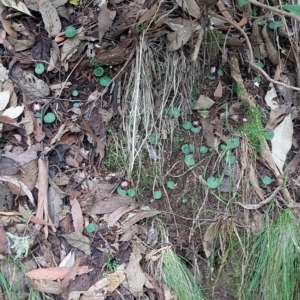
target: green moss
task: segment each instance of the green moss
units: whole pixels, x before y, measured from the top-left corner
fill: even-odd
[[[253,148],[257,151],[259,151],[261,146],[261,143],[264,139],[264,126],[262,120],[262,116],[260,111],[259,108],[255,107],[250,107],[248,103],[244,103],[244,117],[246,120],[239,130],[244,133],[245,133],[247,137],[248,137]]]
[[[239,98],[243,92],[243,86],[239,83],[235,82],[233,87],[234,91],[237,95]]]
[[[120,150],[118,150],[118,149],[114,143],[111,143],[106,150],[105,156],[102,162],[102,163],[105,167],[106,168],[111,171],[118,171],[125,168],[127,166],[127,162],[126,159]]]

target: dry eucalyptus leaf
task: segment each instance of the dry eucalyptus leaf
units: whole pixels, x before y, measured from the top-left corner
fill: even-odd
[[[50,50],[52,43],[51,38],[46,38],[43,36],[39,34],[37,37],[37,41],[35,45],[32,47],[31,52],[32,58],[37,61],[47,61],[47,63],[50,59]]]
[[[258,19],[254,21],[252,27],[252,32],[250,38],[250,39],[252,43],[254,57],[260,60],[261,60],[267,57],[267,55],[265,45],[263,41],[262,30],[260,25],[259,24],[261,21],[261,19]]]
[[[23,113],[24,109],[24,105],[21,106],[13,107],[11,107],[6,109],[2,114],[2,116],[4,116],[8,117],[12,119],[16,119],[17,118]]]
[[[266,52],[268,56],[268,57],[272,64],[277,65],[279,62],[279,55],[277,50],[274,46],[268,34],[267,29],[267,25],[265,25],[262,32],[264,39],[266,48]]]
[[[18,163],[12,158],[7,157],[3,156],[1,156],[0,161],[0,174],[3,175],[13,175],[17,173],[19,171],[20,167]]]
[[[20,171],[15,175],[14,176],[15,179],[17,179],[27,186],[26,187],[31,191],[32,191],[36,184],[38,173],[37,160],[32,160],[32,161],[22,166],[21,171]],[[23,196],[27,194],[26,191],[22,190],[20,192],[20,188],[19,185],[17,185],[9,183],[10,184],[8,184],[13,194]]]
[[[214,244],[214,240],[218,235],[218,234],[221,224],[220,220],[219,220],[209,225],[209,226],[206,231],[203,238],[203,246],[206,257],[208,258],[210,257],[213,250],[215,250],[210,247]]]
[[[270,83],[269,85],[270,89],[267,92],[265,96],[265,101],[266,103],[272,110],[278,108],[279,106],[277,93],[273,84],[274,83]]]
[[[167,43],[167,51],[175,51],[179,49],[184,45],[185,45],[192,35],[194,31],[194,24],[191,20],[182,19],[180,24],[172,24],[172,22],[167,22],[167,24],[170,28],[174,29],[178,29],[174,32],[168,34],[167,37],[168,42]]]
[[[112,22],[116,15],[116,11],[111,11],[107,8],[107,4],[106,1],[101,5],[100,10],[100,12],[98,16],[98,20],[99,36],[99,45],[101,45],[102,39],[107,30],[109,29],[112,23]]]
[[[278,107],[276,108],[271,110],[270,115],[270,117],[267,124],[265,128],[266,131],[272,130],[280,123],[281,123],[285,116],[291,112],[291,108],[289,107]]]
[[[83,226],[84,222],[81,208],[79,203],[76,197],[72,197],[72,196],[70,197],[71,211],[73,221],[73,225],[76,232],[82,232],[83,230]]]
[[[40,0],[40,5],[39,10],[42,16],[46,31],[48,32],[49,36],[54,36],[58,34],[61,30],[61,24],[56,8],[47,0]]]
[[[198,18],[200,15],[200,9],[198,5],[195,0],[176,0],[177,4],[191,16],[195,18]]]
[[[11,183],[17,186],[19,190],[20,191],[24,191],[24,192],[28,197],[32,204],[35,205],[34,203],[34,199],[31,192],[25,184],[19,180],[13,177],[7,176],[0,176],[0,181],[5,181],[3,182]]]
[[[31,73],[25,71],[18,73],[18,82],[23,93],[26,98],[27,101],[36,101],[41,102],[41,101],[45,103],[49,101],[45,98],[50,94],[50,90],[47,84],[43,81],[39,79],[34,75]]]
[[[14,0],[1,0],[2,4],[7,7],[10,7],[20,12],[22,12],[30,16],[32,16],[31,14],[24,3],[20,1]]]
[[[73,299],[88,300],[102,300],[107,299],[106,295],[115,291],[125,279],[126,278],[124,270],[120,269],[118,269],[113,273],[108,275],[97,282],[86,291],[74,291],[69,294],[69,300]]]
[[[35,0],[24,0],[25,5],[31,10],[35,11],[39,11],[39,7],[37,1]],[[49,2],[56,8],[65,4],[69,1],[67,0],[53,0]]]
[[[142,257],[141,253],[143,253],[143,249],[141,249],[141,243],[134,241],[133,240],[132,245],[132,252],[130,256],[130,259],[125,269],[127,282],[125,280],[124,284],[128,285],[128,287],[133,296],[137,298],[141,297],[143,294],[143,288],[146,278],[140,264]]]
[[[259,198],[263,201],[265,198],[263,193],[259,186],[258,180],[257,178],[253,167],[252,164],[250,164],[249,169],[249,178],[250,182]]]
[[[194,108],[193,106],[193,110],[204,110],[208,109],[213,106],[215,102],[211,99],[208,97],[204,95],[200,95],[200,96],[196,102]]]
[[[0,63],[0,82],[4,82],[9,79],[8,74],[9,71],[1,64],[3,63]]]
[[[292,146],[293,130],[293,124],[291,116],[291,114],[288,114],[284,119],[274,130],[274,137],[271,141],[272,149],[272,155],[275,162],[277,166],[281,173],[283,173],[283,167],[285,163],[287,155]]]
[[[1,98],[0,105],[0,111],[3,111],[6,107],[9,101],[10,97],[10,92],[7,90],[5,91],[0,92],[0,100]]]
[[[221,98],[223,94],[223,89],[221,81],[219,81],[219,82],[216,89],[214,93],[214,97],[219,98]]]
[[[23,51],[33,46],[35,42],[35,38],[33,34],[29,31],[26,28],[22,23],[18,23],[11,21],[11,28],[15,30],[21,36],[26,37],[22,39],[16,39],[12,37],[8,36],[7,35],[7,40],[13,45],[14,49],[16,52]]]
[[[77,34],[72,38],[67,39],[64,44],[61,51],[61,60],[64,64],[77,50],[77,49],[81,42],[80,38],[84,36],[83,29],[83,27],[77,29]]]
[[[53,223],[57,228],[59,225],[59,219],[58,215],[61,211],[61,206],[63,203],[63,202],[59,194],[58,194],[53,186],[50,186],[48,190],[48,199],[51,201],[48,201],[48,213],[50,218],[53,222]]]
[[[19,166],[22,166],[28,163],[33,160],[37,159],[37,151],[41,151],[42,149],[41,145],[39,144],[37,144],[30,148],[24,152],[20,153],[6,152],[4,153],[6,157],[10,158],[14,160],[18,163]]]
[[[132,204],[133,204],[133,199],[128,196],[122,196],[114,194],[103,192],[95,194],[94,199],[94,203],[89,207],[90,206],[85,207],[85,205],[83,201],[81,201],[81,206],[84,212],[91,215],[97,214],[101,214],[110,213],[122,206],[128,206]]]
[[[91,251],[90,246],[91,242],[89,238],[85,236],[83,236],[81,232],[73,232],[71,233],[62,235],[72,247],[77,248],[83,252],[87,255],[91,255]]]

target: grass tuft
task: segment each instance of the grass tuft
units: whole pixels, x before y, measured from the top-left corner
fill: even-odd
[[[164,251],[162,259],[162,276],[165,283],[176,296],[178,300],[189,300],[196,299],[198,300],[207,299],[204,294],[202,289],[193,275],[187,267],[182,259],[177,255],[169,248]]]
[[[286,209],[277,220],[263,231],[259,233],[256,237],[250,253],[248,262],[249,275],[246,281],[243,299],[278,300],[287,300],[300,299],[299,279],[300,263],[300,228],[298,222],[290,210]]]

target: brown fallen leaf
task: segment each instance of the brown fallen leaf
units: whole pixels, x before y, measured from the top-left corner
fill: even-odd
[[[104,35],[111,25],[113,20],[114,19],[116,15],[116,11],[112,11],[107,8],[107,2],[105,1],[103,1],[103,3],[100,8],[100,12],[98,16],[98,20],[99,36],[99,45],[101,45],[102,39]]]
[[[249,178],[250,182],[259,198],[263,201],[265,199],[264,195],[262,191],[259,187],[259,184],[255,173],[252,164],[250,164],[249,169]]]
[[[223,94],[223,89],[221,81],[219,81],[219,82],[216,89],[214,93],[214,97],[219,98],[221,98]]]
[[[33,160],[32,160],[21,167],[21,170],[16,174],[13,177],[24,183],[30,191],[32,191],[36,184],[37,178],[38,176],[37,159]],[[9,186],[13,194],[24,196],[25,196],[26,193],[24,191],[20,191],[20,187],[14,184],[10,183],[9,182]]]
[[[128,286],[129,289],[133,296],[138,298],[142,296],[143,294],[143,288],[146,278],[144,273],[141,267],[140,262],[142,258],[142,253],[144,252],[143,247],[140,242],[134,241],[132,243],[132,252],[130,256],[130,259],[125,269],[127,281],[122,284],[126,287]]]
[[[65,289],[68,285],[70,280],[73,280],[76,276],[78,272],[80,261],[81,263],[82,257],[79,257],[75,262],[69,269],[69,271],[66,275],[62,282],[62,285]]]
[[[143,22],[149,19],[155,15],[157,11],[158,5],[158,3],[156,3],[149,9],[140,17],[139,22]]]
[[[97,214],[101,214],[110,213],[114,211],[118,208],[124,206],[128,206],[133,204],[133,199],[128,196],[122,196],[114,194],[102,192],[103,193],[98,193],[94,195],[94,202],[90,207],[86,206],[85,208],[84,203],[81,202],[81,206],[84,213],[92,215]]]
[[[29,284],[31,285],[30,286],[33,290],[41,292],[46,293],[57,295],[61,294],[62,293],[64,289],[62,285],[62,283],[50,280],[35,280]]]
[[[214,101],[208,97],[204,95],[200,95],[193,108],[193,110],[204,110],[208,109],[214,105],[215,101]]]
[[[85,120],[82,120],[82,129],[88,133],[92,138],[94,142],[96,142],[98,152],[99,150],[100,157],[100,161],[104,158],[105,152],[105,147],[103,142],[95,135],[90,126]]]
[[[107,226],[110,227],[114,226],[117,221],[125,214],[128,212],[133,210],[134,208],[135,210],[135,206],[122,206],[118,208],[109,215],[107,221]]]
[[[32,279],[41,280],[53,280],[64,279],[69,272],[71,268],[63,267],[54,267],[52,268],[48,268],[32,270],[24,274],[28,277]],[[88,266],[79,266],[77,270],[77,275],[79,275],[87,273],[91,271]]]
[[[11,253],[8,245],[8,241],[5,230],[4,230],[3,226],[0,226],[0,252],[5,254],[9,254]]]
[[[72,195],[71,193],[70,203],[72,207],[71,210],[73,220],[73,224],[75,231],[82,232],[83,230],[83,223],[84,223],[82,211],[79,203],[76,197],[72,197]]]
[[[16,174],[19,171],[20,167],[18,163],[13,159],[8,157],[2,156],[0,159],[0,174],[5,175],[12,175]]]
[[[125,63],[135,51],[135,44],[131,39],[129,36],[128,39],[122,40],[122,42],[117,45],[108,47],[109,48],[104,48],[102,47],[95,50],[97,58],[102,64],[111,66],[113,65],[117,65]],[[90,95],[88,101],[92,101],[93,97],[95,96]]]
[[[188,41],[191,37],[195,29],[194,26],[194,22],[190,20],[185,19],[181,19],[179,24],[173,23],[173,19],[172,22],[168,22],[166,23],[172,30],[176,30],[173,32],[168,34],[167,37],[167,51],[175,51],[179,49],[188,42]]]
[[[126,227],[129,227],[133,225],[139,221],[145,218],[149,218],[154,216],[158,214],[160,214],[160,212],[155,210],[151,211],[146,211],[140,210],[136,215],[132,217],[124,223],[125,228]]]

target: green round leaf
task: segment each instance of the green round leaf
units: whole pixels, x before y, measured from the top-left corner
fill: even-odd
[[[168,181],[167,184],[167,186],[168,188],[173,190],[174,188],[175,190],[176,185],[177,184],[172,181]]]
[[[100,77],[99,81],[100,85],[104,87],[108,86],[111,82],[111,78],[110,77],[105,75],[105,76]]]
[[[54,113],[50,112],[48,112],[45,116],[44,114],[44,119],[43,117],[44,123],[50,124],[53,123],[56,119],[56,115]]]
[[[237,138],[233,138],[226,140],[227,147],[228,146],[231,148],[229,149],[233,149],[239,146],[239,139]]]
[[[95,232],[96,228],[95,224],[93,223],[89,223],[89,224],[85,226],[86,230],[90,233],[91,233]]]
[[[208,148],[205,146],[201,146],[200,149],[200,153],[204,154],[208,152]]]
[[[217,73],[220,77],[224,76],[224,71],[222,69],[218,69]]]
[[[189,154],[194,152],[194,145],[192,144],[186,144],[182,145],[181,149],[184,154]]]
[[[195,132],[195,134],[200,132],[202,128],[203,127],[200,126],[196,127],[191,127],[190,131],[191,130],[194,134]]]
[[[225,160],[226,163],[231,165],[235,163],[236,159],[234,155],[232,154],[228,154],[230,155],[226,155]]]
[[[94,71],[94,75],[98,77],[102,76],[104,72],[104,69],[101,67],[97,67]]]
[[[126,38],[126,36],[124,35],[122,35],[119,37],[120,41]]]
[[[75,36],[77,32],[74,26],[68,26],[65,31],[65,35],[67,38],[71,38]]]
[[[183,138],[182,136],[178,138],[179,143],[180,142],[183,142],[185,140],[184,137]]]
[[[35,69],[35,73],[39,75],[43,73],[45,70],[44,64],[42,63],[37,63]]]
[[[73,90],[72,92],[72,96],[77,97],[79,94],[78,90]]]
[[[109,133],[113,132],[112,131],[112,126],[108,125],[107,127],[106,125],[106,131]]]
[[[265,185],[268,185],[272,183],[272,178],[268,177],[270,176],[265,175],[262,180]]]
[[[181,114],[180,109],[176,107],[173,107],[169,108],[169,109],[167,113],[170,118],[178,118]]]
[[[209,188],[213,189],[218,188],[221,182],[220,178],[210,177],[207,180],[207,184],[209,187]]]
[[[72,108],[78,108],[80,106],[80,102],[74,102],[72,106],[74,107]]]
[[[207,74],[206,76],[210,81],[214,81],[216,78],[216,77],[210,74]]]
[[[127,195],[127,190],[123,190],[120,186],[117,188],[117,193],[120,195],[124,196]]]
[[[183,202],[184,204],[188,202],[188,199],[187,198],[183,198],[182,200],[182,204]]]
[[[34,116],[36,118],[41,118],[42,116],[42,114],[40,113],[35,113]]]
[[[184,126],[182,127],[186,130],[190,130],[192,126],[192,123],[189,121],[184,121],[182,126]]]
[[[162,195],[162,192],[158,190],[154,192],[153,195],[154,199],[158,200],[161,199]]]
[[[280,27],[282,26],[282,21],[276,21],[274,22],[270,22],[269,24],[269,28],[273,30],[275,30]]]
[[[300,16],[300,5],[298,4],[285,4],[281,6],[283,7],[283,8],[292,13],[298,15],[296,16]]]
[[[260,68],[264,68],[264,64],[261,62],[259,61],[255,64]]]
[[[224,144],[221,144],[220,148],[222,149],[220,150],[224,150],[224,151],[228,149],[229,147]]]
[[[268,140],[272,140],[274,137],[274,131],[266,131],[265,134],[265,139]]]
[[[191,166],[195,165],[195,161],[192,154],[189,154],[185,156],[184,162],[189,166]]]
[[[157,141],[157,135],[154,133],[153,133],[149,135],[149,141],[152,143],[156,143]]]
[[[261,82],[261,78],[259,77],[255,77],[254,80],[254,82],[260,83]]]
[[[248,4],[248,1],[246,0],[238,0],[237,2],[240,7],[242,7],[247,4]]]
[[[135,190],[131,188],[127,190],[127,194],[129,197],[134,198],[136,194]]]

